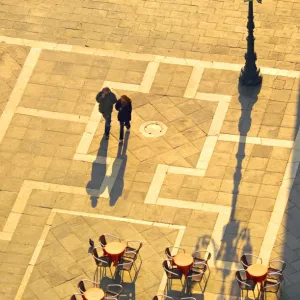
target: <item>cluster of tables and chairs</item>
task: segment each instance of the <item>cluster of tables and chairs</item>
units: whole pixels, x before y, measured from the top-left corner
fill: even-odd
[[[192,254],[186,252],[185,249],[178,247],[169,247],[165,249],[165,253],[167,257],[167,259],[163,261],[162,265],[167,277],[167,289],[171,289],[172,285],[172,281],[178,279],[181,283],[183,291],[187,287],[187,292],[190,293],[194,284],[198,284],[203,294],[204,288],[200,285],[203,279],[207,282],[209,274],[206,278],[206,271],[210,272],[208,262],[211,257],[211,253],[207,251],[202,250],[196,251]],[[173,255],[173,251],[177,249],[177,253]],[[194,299],[190,297],[191,298],[181,298],[184,299]]]
[[[137,273],[142,263],[139,251],[143,245],[141,241],[136,240],[124,241],[117,236],[105,233],[99,237],[99,246],[95,246],[94,242],[90,241],[92,248],[90,252],[100,272],[100,279],[98,280],[92,281],[88,279],[81,280],[78,285],[79,294],[72,295],[71,300],[77,300],[77,296],[81,296],[81,299],[89,300],[93,300],[110,299],[108,300],[118,299],[123,290],[123,286],[120,284],[108,284],[104,290],[100,288],[100,281],[102,274],[106,274],[106,270],[109,269],[113,281],[116,279],[116,274],[121,273],[121,283],[123,280],[124,271],[128,273],[132,282],[133,280],[131,274],[132,268]],[[140,259],[140,264],[138,269],[136,263],[138,256]],[[114,266],[115,271],[111,270]]]
[[[255,287],[258,291],[258,297],[267,293],[274,293],[277,295],[280,290],[280,286],[284,280],[283,273],[286,266],[285,262],[281,260],[274,260],[270,261],[268,265],[264,265],[261,258],[252,254],[245,253],[240,259],[243,269],[236,271],[236,279],[239,285],[242,297],[245,290],[248,297],[248,292],[251,291],[255,300]]]

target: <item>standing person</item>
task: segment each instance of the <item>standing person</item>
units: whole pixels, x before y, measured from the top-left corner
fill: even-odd
[[[127,130],[127,132],[130,132],[130,129],[131,125],[130,125],[132,109],[132,103],[131,99],[127,96],[126,95],[122,95],[115,105],[115,107],[118,112],[118,120],[120,123],[120,134],[119,143],[121,143],[123,142],[124,134],[124,126],[126,126]]]
[[[110,89],[108,87],[104,87],[101,92],[100,91],[96,97],[96,100],[99,104],[99,111],[103,116],[105,120],[105,135],[106,139],[109,139],[110,130],[111,126],[111,116],[114,104],[118,101],[114,93],[112,93]]]

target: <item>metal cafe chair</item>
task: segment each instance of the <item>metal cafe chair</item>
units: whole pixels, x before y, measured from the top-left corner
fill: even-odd
[[[243,267],[245,270],[250,266],[258,261],[259,264],[262,264],[262,259],[259,257],[255,255],[248,253],[244,253],[246,254],[243,254],[240,260],[243,266]]]
[[[254,293],[256,285],[257,285],[256,282],[251,279],[248,279],[247,276],[246,271],[242,269],[237,271],[235,277],[238,283],[241,293],[242,299],[243,297],[243,292],[246,291],[248,297],[248,291],[252,291],[253,293],[254,299],[256,299],[255,297],[255,293]]]

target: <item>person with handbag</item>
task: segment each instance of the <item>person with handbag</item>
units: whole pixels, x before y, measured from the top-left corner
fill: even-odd
[[[132,101],[128,96],[124,95],[122,95],[120,99],[116,102],[115,107],[115,108],[118,112],[118,120],[120,123],[120,130],[119,143],[122,143],[124,138],[124,127],[128,128],[127,129],[127,132],[130,132],[130,126],[131,128],[130,120],[131,122],[132,105]]]

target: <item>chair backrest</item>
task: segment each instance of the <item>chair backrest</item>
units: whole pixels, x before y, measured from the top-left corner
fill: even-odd
[[[99,258],[99,257],[98,253],[97,248],[93,248],[92,250],[92,254],[94,259],[96,263],[97,265],[98,263],[97,258]]]
[[[205,261],[194,261],[193,264],[193,268],[198,269],[200,269],[204,271],[205,272],[207,268],[208,265],[207,264]]]
[[[249,286],[246,281],[247,279],[246,271],[244,270],[238,270],[237,272],[236,270],[235,277],[236,279],[240,288],[240,289],[244,289],[247,286]]]
[[[84,293],[86,290],[84,283],[84,282],[82,279],[81,282],[80,280],[78,284],[78,288],[80,292],[80,293]]]
[[[265,287],[264,285],[263,289],[265,293],[266,292],[277,293],[280,288],[281,283],[283,280],[282,274],[281,277],[276,281],[270,281],[272,282],[266,281]]]
[[[143,244],[141,241],[137,240],[128,240],[127,242],[127,246],[133,249],[134,249],[134,251],[138,254],[140,249],[142,248]]]
[[[203,260],[207,262],[211,257],[211,253],[209,251],[203,250],[198,250],[200,251],[196,251],[192,254],[193,258],[198,259],[196,258]]]
[[[242,264],[244,269],[246,269],[253,264],[258,263],[262,263],[262,259],[259,257],[250,253],[247,253],[243,254],[240,260]],[[260,260],[259,261],[259,262],[256,261]]]
[[[241,260],[240,258],[243,268],[246,270],[249,265],[249,263],[247,259],[246,255],[242,255]]]
[[[104,247],[108,244],[107,243],[105,235],[104,234],[100,236],[99,239],[101,246]]]
[[[269,272],[278,272],[282,274],[286,266],[286,263],[284,261],[280,260],[271,260],[269,263],[269,268],[274,269]]]
[[[172,259],[171,250],[170,252],[170,247],[167,247],[165,250],[165,252],[166,256],[170,259]]]
[[[162,265],[163,265],[164,270],[167,272],[169,272],[170,271],[169,262],[168,260],[164,260]]]

